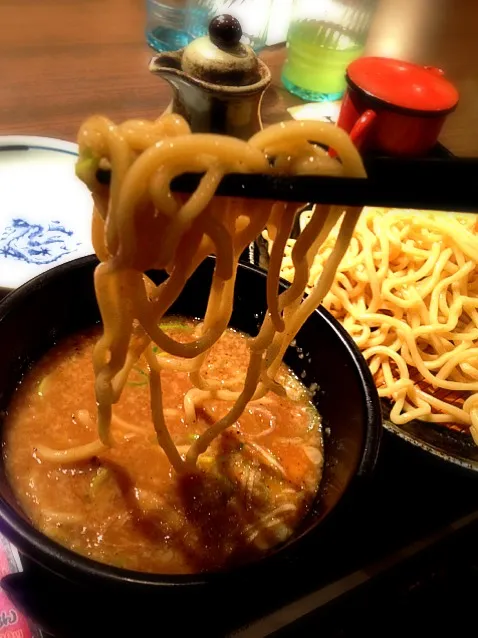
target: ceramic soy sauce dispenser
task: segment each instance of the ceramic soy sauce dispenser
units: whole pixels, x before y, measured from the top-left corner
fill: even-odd
[[[186,47],[177,51],[160,53],[151,60],[149,68],[151,72],[168,81],[172,87],[174,96],[169,110],[183,116],[188,122],[193,132],[207,132],[224,134],[246,139],[261,129],[260,107],[263,95],[270,83],[271,77],[269,69],[256,55],[250,47],[241,43],[242,29],[237,19],[228,15],[222,15],[213,19],[209,26],[209,35],[196,39]]]

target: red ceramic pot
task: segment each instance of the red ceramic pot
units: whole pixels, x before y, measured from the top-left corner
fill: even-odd
[[[425,154],[435,145],[447,115],[456,108],[459,96],[454,86],[444,78],[443,70],[432,67],[424,67],[411,63],[389,58],[373,57],[366,57],[358,59],[349,65],[346,72],[347,88],[337,125],[349,132],[353,141],[362,151],[369,150],[379,151],[388,155],[403,156],[416,156]]]

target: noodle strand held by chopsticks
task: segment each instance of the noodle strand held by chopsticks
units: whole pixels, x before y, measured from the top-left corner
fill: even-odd
[[[176,471],[194,471],[199,454],[203,454],[214,439],[237,421],[250,401],[262,398],[270,390],[283,395],[287,393],[275,378],[286,347],[329,290],[335,271],[346,250],[360,210],[319,206],[292,253],[297,272],[291,288],[278,296],[281,259],[297,210],[304,208],[304,203],[286,204],[265,201],[214,199],[218,183],[227,172],[303,172],[366,177],[360,157],[346,133],[330,124],[307,122],[291,122],[270,127],[246,141],[224,136],[190,133],[184,120],[177,116],[167,116],[151,123],[130,120],[119,126],[100,116],[86,120],[79,132],[80,157],[76,171],[92,191],[95,204],[92,231],[95,250],[100,261],[95,277],[96,291],[103,323],[103,334],[94,351],[99,436],[103,445],[113,445],[110,435],[113,404],[118,401],[134,362],[144,353],[149,367],[152,419],[159,443]],[[200,371],[209,351],[228,327],[233,307],[235,278],[241,253],[267,227],[277,241],[267,282],[268,310],[258,337],[250,340],[250,361],[242,389],[224,387],[205,378]],[[209,396],[234,402],[230,410],[191,445],[183,461],[167,430],[162,403],[161,369],[188,371],[194,389],[187,393],[184,404],[186,421],[196,420],[196,405]],[[182,343],[170,337],[158,324],[182,291],[188,279],[209,253],[217,256],[204,323],[192,342]],[[302,300],[315,255],[343,213],[343,220],[335,249],[311,297]],[[196,191],[187,198],[170,190],[171,179],[189,170],[205,173]],[[163,269],[171,276],[158,288],[143,275],[148,269]],[[97,183],[96,172],[105,161],[111,166],[110,188]],[[310,142],[333,147],[340,160],[333,159]],[[70,458],[74,451],[50,452],[44,457],[61,461],[62,454]],[[152,343],[162,350],[160,358],[153,352]]]
[[[364,354],[374,375],[380,395],[392,401],[390,419],[397,424],[403,424],[417,418],[430,422],[456,424],[469,429],[478,444],[478,349],[475,345],[478,334],[478,275],[476,266],[478,258],[477,218],[473,216],[369,208],[363,211],[353,233],[348,249],[336,271],[334,280],[323,302],[325,307],[342,322]],[[315,254],[309,277],[307,291],[311,291],[329,264],[339,232],[339,223]],[[295,278],[293,256],[298,242],[289,239],[285,248],[280,275],[293,282]],[[312,212],[302,214],[301,225],[305,230],[313,221]],[[273,247],[273,239],[266,229],[265,236]]]

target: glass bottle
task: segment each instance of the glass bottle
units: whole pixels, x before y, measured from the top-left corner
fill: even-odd
[[[282,72],[282,80],[285,87],[291,92],[308,101],[339,100],[345,89],[345,70],[350,63],[362,54],[377,1],[373,0],[294,0],[291,22],[289,28],[287,42],[287,59]]]
[[[193,38],[188,29],[188,0],[146,0],[146,26],[145,33],[148,44],[155,50],[160,52],[177,50],[187,45]]]

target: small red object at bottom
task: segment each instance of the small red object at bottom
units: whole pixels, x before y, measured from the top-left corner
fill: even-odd
[[[3,590],[0,589],[0,638],[38,638],[39,633],[32,631],[27,620],[11,602]],[[15,551],[10,544],[4,537],[0,536],[0,578],[19,571],[20,566],[17,561],[17,555],[15,555]]]

